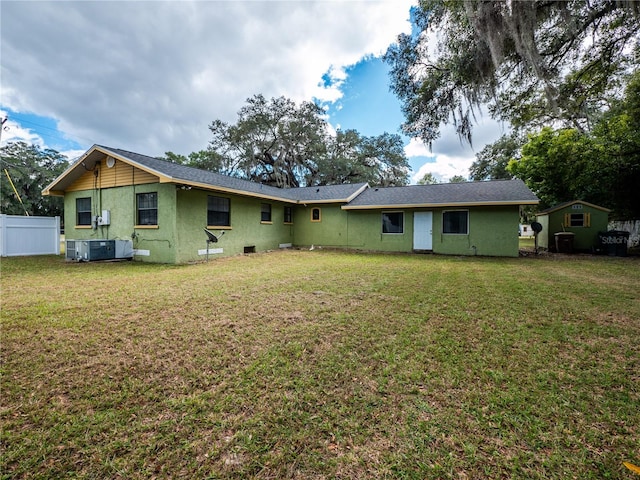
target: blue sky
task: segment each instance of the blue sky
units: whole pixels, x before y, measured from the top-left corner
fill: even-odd
[[[57,122],[54,118],[36,115],[38,114],[17,112],[0,105],[0,109],[10,121],[7,125],[8,127],[3,136],[7,137],[11,140],[24,139],[24,141],[37,143],[47,147],[62,152],[88,149],[87,142],[91,147],[91,142],[78,141],[70,138],[63,132],[58,129]]]
[[[339,126],[343,129],[357,129],[361,134],[369,136],[378,135],[386,131],[390,133],[398,133],[403,117],[398,99],[389,90],[388,66],[378,57],[368,57],[345,69],[347,77],[340,89],[343,96],[338,100],[329,106],[329,120],[335,127]]]
[[[217,118],[231,123],[248,98],[259,93],[268,98],[281,95],[299,102],[315,99],[328,108],[329,122],[335,127],[352,128],[367,136],[398,132],[403,119],[398,100],[389,90],[388,68],[380,58],[399,33],[411,31],[409,16],[413,0],[346,1],[266,1],[97,2],[45,1],[33,2],[3,2],[0,30],[1,68],[0,111],[10,117],[1,142],[21,140],[56,149],[74,158],[95,143],[157,156],[169,151],[185,154],[206,148],[210,135],[208,125]],[[415,177],[429,170],[444,180],[457,173],[465,176],[476,152],[461,144],[451,129],[445,129],[430,153],[420,142],[406,138],[406,150]],[[476,147],[481,149],[484,139],[500,136],[500,129],[493,124],[488,127],[479,126]]]
[[[368,56],[345,70],[346,78],[340,87],[343,96],[338,100],[328,105],[329,122],[335,127],[343,130],[354,129],[366,136],[377,136],[386,132],[402,135],[408,145],[409,138],[401,134],[400,127],[404,120],[399,100],[389,89],[389,66],[382,61],[381,57]],[[416,173],[423,164],[433,159],[427,156],[415,156],[408,158],[412,168]]]

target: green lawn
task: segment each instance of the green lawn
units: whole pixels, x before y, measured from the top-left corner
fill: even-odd
[[[2,429],[1,478],[195,478],[456,478],[598,479],[635,477],[621,462],[640,464],[640,258],[530,256],[517,259],[343,253],[316,250],[247,255],[179,267],[138,263],[66,263],[59,257],[7,258],[1,262],[2,311],[0,420]]]
[[[528,249],[532,250],[535,249],[535,237],[529,236],[525,237],[519,237],[519,248],[522,249]]]

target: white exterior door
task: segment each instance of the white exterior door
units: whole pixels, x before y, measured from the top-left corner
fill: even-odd
[[[413,250],[432,250],[432,232],[433,212],[414,212],[414,225]]]

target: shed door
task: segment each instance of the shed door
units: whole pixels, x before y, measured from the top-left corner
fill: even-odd
[[[414,227],[413,250],[432,250],[432,230],[433,212],[414,212]]]

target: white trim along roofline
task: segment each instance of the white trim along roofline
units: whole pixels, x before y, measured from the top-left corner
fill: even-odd
[[[100,145],[94,145],[41,192],[45,195],[64,196],[65,191],[88,170],[95,169],[97,163],[103,160],[102,155],[113,158],[158,178],[159,183],[182,185],[210,192],[218,192],[296,205],[341,204],[342,210],[408,209],[456,207],[536,205],[540,202],[536,197],[518,200],[512,196],[528,196],[522,191],[511,195],[502,195],[503,200],[492,200],[474,201],[456,201],[449,196],[449,201],[411,202],[411,197],[398,198],[399,203],[386,203],[394,200],[388,197],[376,204],[362,198],[362,202],[351,203],[370,187],[368,183],[337,186],[326,186],[283,189],[225,175],[176,164],[160,159],[118,149],[114,150]],[[346,199],[334,197],[347,195]],[[166,164],[164,171],[158,169]],[[147,163],[157,167],[148,166]]]
[[[434,203],[408,204],[391,204],[369,205],[343,205],[341,208],[345,210],[361,210],[384,209],[398,209],[421,208],[463,207],[472,206],[500,206],[523,205],[537,205],[539,201],[527,200],[517,200],[513,201],[493,201],[471,202],[462,202],[458,203],[454,202]]]

